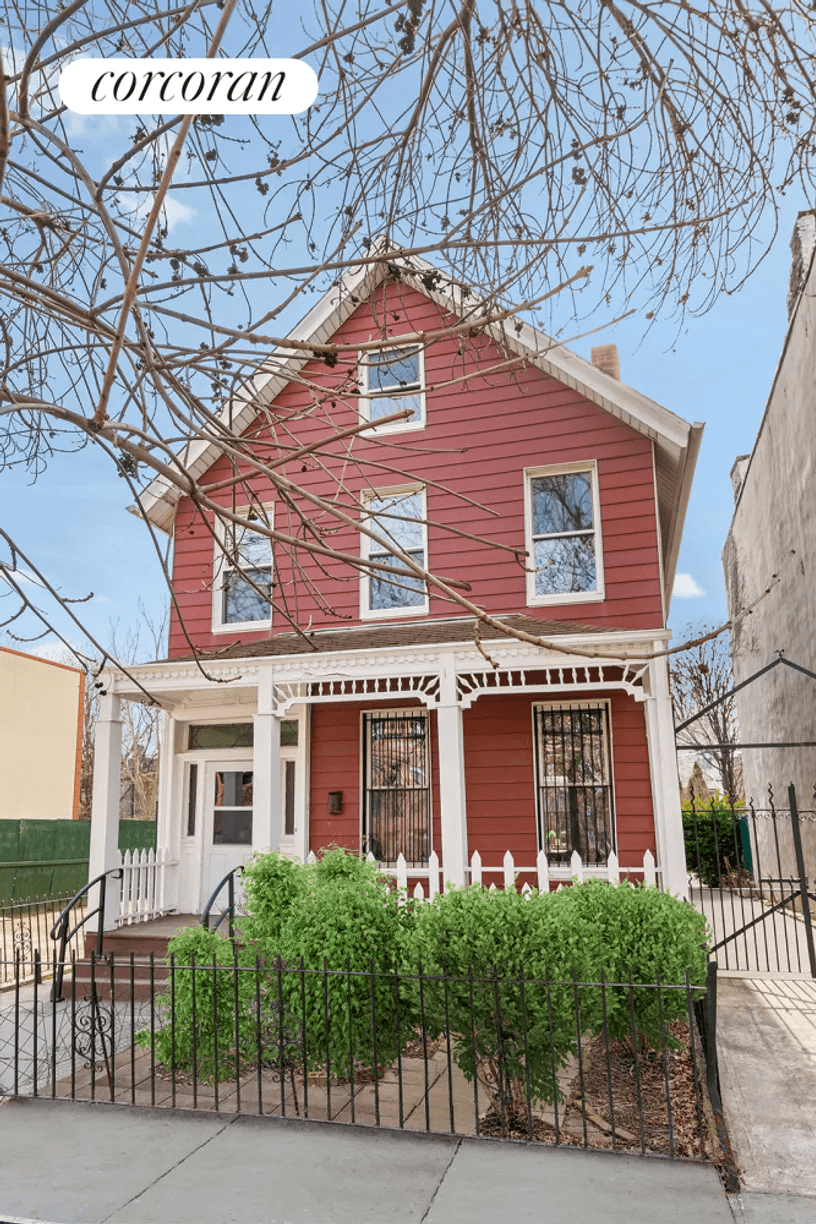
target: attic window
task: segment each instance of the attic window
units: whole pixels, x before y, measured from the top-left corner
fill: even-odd
[[[390,422],[380,427],[378,433],[420,428],[425,425],[424,354],[420,345],[401,348],[388,348],[367,351],[361,354],[359,363],[361,391],[360,410],[363,418],[374,422],[401,410],[412,409],[412,415],[400,421]]]

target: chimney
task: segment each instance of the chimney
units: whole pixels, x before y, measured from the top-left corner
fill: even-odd
[[[751,455],[740,455],[735,460],[731,470],[730,474],[734,495],[735,505],[738,500],[744,480]]]
[[[799,212],[794,228],[790,245],[792,254],[787,299],[787,308],[788,320],[792,315],[800,295],[804,288],[816,242],[816,213],[812,210]]]
[[[615,344],[605,344],[607,345],[596,346],[591,349],[591,364],[616,379],[620,381],[620,365],[618,351]]]

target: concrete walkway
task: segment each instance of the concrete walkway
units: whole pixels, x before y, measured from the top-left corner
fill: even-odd
[[[540,1145],[413,1135],[296,1121],[150,1110],[113,1105],[16,1099],[0,1106],[0,1224],[42,1220],[54,1224],[230,1224],[502,1224],[546,1224],[655,1224],[733,1224],[734,1217],[714,1167],[650,1158],[547,1148]]]
[[[736,1219],[747,1224],[814,1224],[816,1220],[816,982],[809,979],[719,977],[718,1044],[721,1085],[725,1115],[740,1170],[742,1193],[734,1203]]]

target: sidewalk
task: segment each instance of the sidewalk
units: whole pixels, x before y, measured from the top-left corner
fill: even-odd
[[[816,1219],[816,982],[809,979],[720,977],[718,993],[718,1052],[725,1117],[740,1169],[742,1191],[733,1204],[739,1224],[812,1224]]]
[[[15,1099],[0,1106],[0,1223],[37,1220],[57,1224],[308,1224],[493,1224],[556,1221],[560,1224],[689,1224],[734,1224],[732,1213],[715,1168],[682,1162],[492,1141],[400,1134],[306,1122],[150,1110],[115,1105]]]

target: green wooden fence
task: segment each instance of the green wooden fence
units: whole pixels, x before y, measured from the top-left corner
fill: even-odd
[[[29,897],[72,894],[88,881],[90,822],[63,820],[0,820],[0,902]],[[121,820],[119,828],[119,850],[139,850],[155,847],[156,825],[155,821]]]

